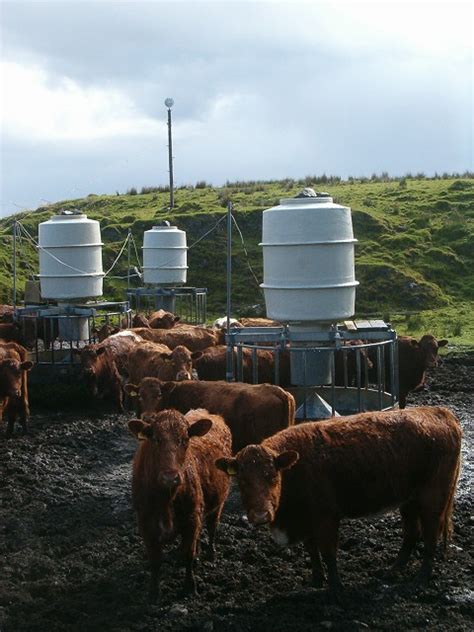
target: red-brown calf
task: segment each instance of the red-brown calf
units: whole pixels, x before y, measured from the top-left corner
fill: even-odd
[[[18,415],[22,427],[23,433],[27,433],[27,420],[29,413],[28,391],[27,384],[27,372],[32,368],[33,363],[27,360],[27,351],[19,344],[12,342],[6,343],[0,342],[0,419],[2,419],[4,413],[7,418],[7,429],[6,434],[10,436],[13,432],[15,422]]]
[[[191,353],[185,346],[178,346],[171,351],[166,345],[155,343],[148,341],[144,341],[134,347],[128,354],[128,374],[130,383],[137,384],[145,377],[156,377],[163,381],[175,380],[192,380],[193,359],[200,357],[201,352]]]
[[[135,328],[130,330],[147,340],[165,345],[172,349],[181,345],[187,347],[191,352],[200,351],[211,346],[223,343],[225,336],[224,331],[210,329],[191,325],[181,325],[171,329]]]
[[[418,577],[425,581],[431,574],[437,538],[442,534],[445,544],[450,534],[453,501],[460,464],[461,430],[458,420],[449,409],[438,407],[421,407],[399,411],[364,413],[336,420],[301,424],[283,431],[257,445],[247,446],[232,459],[221,459],[215,464],[229,474],[236,474],[243,502],[250,522],[255,525],[268,524],[275,540],[283,545],[303,540],[311,558],[314,584],[321,585],[323,576],[319,553],[327,565],[330,588],[337,591],[341,586],[336,563],[339,524],[341,519],[361,517],[399,507],[403,525],[403,544],[391,571],[402,569],[407,563],[418,537],[422,536],[424,543],[423,563]]]
[[[239,450],[246,445],[259,442],[282,429],[294,424],[295,402],[293,396],[277,386],[268,384],[254,385],[239,383],[193,381],[169,382],[162,383],[155,378],[144,378],[139,385],[127,384],[126,392],[138,394],[140,413],[173,408],[185,413],[194,408],[204,408],[215,414],[222,415],[232,434],[233,451]]]
[[[181,535],[181,544],[186,564],[185,591],[196,593],[196,583],[194,575],[194,564],[203,521],[206,522],[208,534],[208,553],[212,559],[215,553],[214,544],[215,534],[229,487],[229,479],[213,465],[217,459],[230,456],[231,438],[229,430],[219,416],[210,414],[205,410],[192,410],[185,416],[174,410],[152,413],[129,422],[130,431],[141,441],[134,457],[132,487],[133,504],[138,516],[139,530],[144,540],[151,567],[150,598],[154,600],[159,597],[163,545]]]
[[[128,376],[128,354],[136,345],[142,343],[142,339],[129,331],[125,330],[106,338],[102,343],[90,345],[74,352],[80,356],[84,379],[94,395],[100,398],[107,397],[111,398],[119,411],[124,411],[122,386]]]
[[[148,320],[150,328],[161,329],[171,329],[175,327],[180,320],[180,316],[174,314],[161,309],[154,312],[149,316]],[[134,327],[139,325],[134,325]]]

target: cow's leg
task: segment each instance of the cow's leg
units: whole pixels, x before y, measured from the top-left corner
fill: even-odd
[[[327,518],[318,523],[316,539],[319,549],[328,571],[328,582],[330,590],[336,595],[342,592],[343,586],[338,573],[337,566],[338,531],[340,522],[336,519]]]
[[[140,525],[140,530],[144,540],[148,558],[150,564],[151,576],[149,587],[149,600],[154,603],[159,600],[161,591],[160,590],[161,569],[163,556],[162,547],[158,537],[156,527],[153,522],[145,522]]]
[[[182,532],[182,549],[184,556],[186,570],[186,574],[184,586],[184,593],[189,594],[196,595],[197,593],[196,581],[194,573],[195,560],[197,555],[199,535],[201,530],[201,519],[194,515],[185,526]]]
[[[323,585],[325,577],[321,562],[321,558],[319,548],[315,540],[313,539],[309,539],[304,542],[307,551],[310,557],[311,562],[312,576],[312,582],[311,582],[314,587],[321,588]]]
[[[437,493],[435,499],[432,494],[428,494],[426,498],[422,501],[420,508],[420,516],[422,537],[424,545],[422,566],[416,578],[418,582],[424,583],[430,579],[432,573],[433,563],[435,553],[440,530],[442,516],[445,503],[439,503],[440,499]]]
[[[402,519],[403,531],[403,540],[402,545],[395,561],[389,569],[389,574],[394,574],[400,570],[404,569],[417,542],[420,536],[420,530],[419,509],[417,501],[411,501],[401,506],[400,511]]]
[[[7,408],[6,412],[7,416],[7,424],[6,435],[7,437],[11,437],[14,431],[14,426],[16,419],[16,415],[17,411],[15,406],[10,404]]]
[[[407,393],[403,392],[405,391],[400,390],[399,397],[399,407],[400,409],[404,409],[406,406],[406,399]]]
[[[18,403],[19,419],[22,429],[23,434],[27,434],[28,430],[27,420],[29,411],[28,405],[25,401],[21,400]]]
[[[214,561],[216,553],[215,550],[215,538],[217,529],[220,519],[223,507],[223,505],[220,505],[213,511],[206,516],[206,523],[208,535],[207,560]]]

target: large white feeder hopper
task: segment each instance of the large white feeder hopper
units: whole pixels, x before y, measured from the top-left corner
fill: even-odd
[[[99,222],[88,218],[84,214],[72,211],[64,211],[39,225],[39,274],[42,298],[60,300],[89,298],[102,296],[103,290],[102,242]]]
[[[144,233],[143,250],[143,280],[145,284],[162,285],[181,285],[186,283],[187,275],[187,250],[186,233],[175,226],[155,226]]]
[[[267,317],[283,322],[298,322],[307,325],[317,323],[333,323],[353,316],[355,309],[355,291],[358,283],[355,279],[354,262],[354,239],[350,208],[333,203],[333,199],[326,194],[314,194],[314,196],[282,199],[280,205],[264,211],[262,239],[264,267],[264,283],[260,286],[264,289]]]

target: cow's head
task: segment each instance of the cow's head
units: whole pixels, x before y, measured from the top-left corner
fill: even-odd
[[[89,345],[81,349],[77,349],[73,352],[80,357],[82,372],[85,381],[88,387],[91,389],[94,396],[98,395],[98,383],[103,364],[102,358],[106,352],[106,348],[98,345]]]
[[[171,497],[175,494],[184,479],[184,474],[186,455],[191,437],[204,436],[210,429],[212,425],[212,419],[203,417],[191,423],[179,412],[175,410],[167,410],[162,412],[148,413],[140,419],[132,419],[128,424],[131,432],[141,441],[145,441],[147,450],[151,450],[153,455],[153,473],[159,486],[167,490]]]
[[[96,327],[91,330],[91,334],[98,339],[99,343],[103,341],[110,336],[119,332],[121,328],[107,324],[104,324],[99,328]]]
[[[142,314],[135,314],[132,319],[132,327],[136,328],[143,327],[148,328],[150,327],[148,319]]]
[[[168,361],[172,364],[174,376],[174,380],[178,381],[189,380],[193,379],[192,371],[193,369],[193,360],[196,360],[202,356],[202,352],[199,351],[191,353],[185,346],[179,345],[170,353],[161,353],[159,356]]]
[[[449,341],[445,339],[437,340],[433,335],[429,334],[423,336],[418,343],[419,348],[423,354],[424,362],[424,366],[427,368],[435,368],[438,364],[439,358],[438,353],[438,349],[447,345]]]
[[[233,458],[221,458],[216,461],[216,466],[229,475],[236,475],[244,507],[250,522],[255,525],[273,523],[280,502],[282,478],[282,471],[291,468],[299,459],[298,452],[291,450],[283,452],[279,454],[261,445],[251,445],[244,448]]]
[[[159,410],[163,408],[162,403],[162,389],[163,383],[157,378],[148,377],[142,379],[139,385],[136,385],[129,383],[124,386],[124,390],[129,396],[137,398],[137,409],[140,414],[151,413]]]
[[[9,358],[0,361],[0,397],[2,398],[6,397],[17,398],[22,396],[23,371],[28,371],[32,368],[33,364],[31,361],[25,361],[21,362],[15,359]]]
[[[174,314],[170,312],[163,310],[159,310],[153,313],[150,317],[149,323],[150,327],[160,329],[172,329],[180,320],[180,316]]]

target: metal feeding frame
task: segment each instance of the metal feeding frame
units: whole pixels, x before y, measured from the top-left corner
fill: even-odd
[[[251,349],[252,367],[252,382],[258,383],[258,368],[257,353],[259,349],[271,350],[274,356],[274,384],[280,384],[281,353],[298,354],[303,368],[303,385],[284,386],[295,396],[297,408],[296,419],[318,419],[373,410],[388,410],[397,406],[399,396],[397,338],[396,333],[386,322],[378,321],[349,321],[333,326],[326,332],[294,333],[287,327],[270,327],[231,329],[227,337],[228,357],[232,358],[236,349],[236,363],[235,372],[232,359],[229,363],[233,381],[243,381],[243,348]],[[310,354],[330,354],[331,379],[328,384],[310,385],[306,378],[306,361]],[[343,374],[343,384],[336,385],[336,353],[342,354]],[[355,385],[349,384],[348,373],[349,353],[355,360]],[[369,372],[364,353],[370,355],[375,368]],[[361,344],[345,344],[357,340],[364,340]]]
[[[74,350],[98,341],[93,331],[104,325],[115,326],[119,328],[129,327],[131,323],[131,310],[128,301],[122,302],[104,302],[67,305],[29,305],[23,308],[15,308],[15,321],[20,325],[23,337],[27,342],[31,341],[30,350],[30,357],[35,363],[35,369],[32,374],[33,382],[38,375],[37,367],[57,369],[61,375],[75,373],[79,366]]]
[[[127,298],[130,304],[136,312],[147,311],[151,311],[162,309],[173,313],[179,316],[182,322],[197,325],[205,325],[207,317],[207,288],[183,287],[144,287],[142,288],[131,288],[127,289]]]

